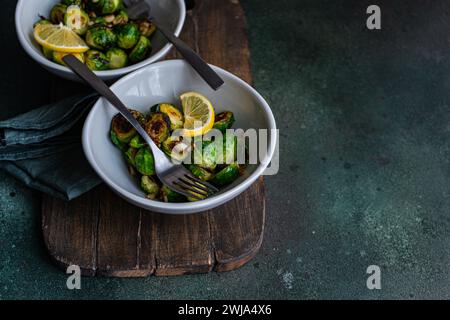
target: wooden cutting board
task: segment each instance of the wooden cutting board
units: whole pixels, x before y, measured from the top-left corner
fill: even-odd
[[[247,191],[221,207],[199,214],[174,216],[155,213],[144,210],[125,202],[104,185],[98,187],[77,199],[67,202],[44,195],[42,206],[42,231],[46,247],[50,255],[57,264],[64,268],[71,264],[79,265],[84,275],[102,275],[120,277],[141,277],[151,275],[163,276],[216,271],[221,272],[235,269],[246,263],[256,254],[262,243],[265,219],[265,199],[263,178],[259,178]],[[251,84],[250,61],[244,13],[238,0],[197,0],[193,9],[189,11],[181,37],[207,61],[230,71]],[[69,82],[55,81],[51,91],[54,99],[75,90],[78,85]],[[178,58],[177,53],[172,51],[168,58]]]

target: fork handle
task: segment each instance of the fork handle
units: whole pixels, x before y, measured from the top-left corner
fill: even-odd
[[[112,104],[130,123],[147,143],[150,147],[155,157],[155,162],[159,159],[161,159],[160,155],[165,158],[164,153],[160,150],[127,108],[123,103],[99,77],[98,77],[82,63],[72,55],[66,55],[63,60],[67,66],[89,85]]]
[[[216,90],[224,84],[223,80],[200,56],[196,53],[184,42],[156,22],[154,18],[150,19],[157,27],[157,28],[169,42],[171,42],[184,58],[197,72],[208,84],[213,90]]]

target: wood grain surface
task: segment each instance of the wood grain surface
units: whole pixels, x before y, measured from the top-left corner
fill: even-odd
[[[141,277],[151,275],[162,276],[209,272],[213,270],[220,272],[236,269],[250,260],[260,248],[263,237],[265,217],[264,179],[260,178],[244,193],[221,207],[199,214],[174,216],[149,212],[129,204],[117,196],[105,184],[70,202],[66,202],[44,195],[42,206],[42,228],[45,244],[53,260],[60,266],[64,268],[72,264],[79,265],[84,275],[102,275],[120,277]],[[194,9],[189,11],[181,37],[207,61],[228,70],[248,82],[252,82],[250,70],[250,57],[247,39],[245,17],[239,2],[235,0],[196,0]],[[78,86],[64,82],[54,82],[52,90],[53,98],[72,91],[71,86]],[[169,54],[168,59],[178,58],[177,52],[173,51]]]

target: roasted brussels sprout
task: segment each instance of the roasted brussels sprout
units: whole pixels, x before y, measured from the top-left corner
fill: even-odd
[[[117,37],[117,44],[120,48],[125,49],[130,49],[136,46],[140,38],[140,34],[138,25],[137,24],[131,23],[127,23],[129,24],[121,25],[117,25],[114,29],[114,31]]]
[[[179,129],[183,128],[184,120],[183,114],[172,104],[166,103],[162,103],[160,104],[154,105],[151,109],[152,112],[159,112],[163,113],[169,117],[171,125],[171,130]]]
[[[194,176],[195,176],[200,179],[206,181],[210,180],[213,176],[213,174],[207,170],[200,167],[194,164],[191,164],[187,165],[188,170],[190,170]]]
[[[88,14],[81,9],[78,5],[72,5],[67,8],[65,15],[64,20],[65,25],[70,28],[75,32],[80,35],[84,35],[87,31],[89,24],[89,18]]]
[[[115,13],[118,9],[122,8],[122,0],[87,0],[86,3],[86,8],[93,11],[97,14],[101,15],[105,15]]]
[[[213,184],[218,187],[221,187],[229,184],[233,182],[239,175],[239,165],[235,162],[226,167],[220,171],[210,180],[212,184]]]
[[[139,149],[137,149],[130,147],[124,154],[126,160],[129,165],[135,166],[135,157],[138,150]]]
[[[146,175],[141,176],[141,181],[140,185],[142,190],[147,194],[147,198],[151,199],[155,199],[159,196],[160,188],[157,182],[153,178]]]
[[[161,197],[164,202],[175,203],[185,202],[186,201],[186,197],[174,191],[165,185],[163,185],[161,189]]]
[[[170,133],[170,121],[168,117],[162,113],[157,112],[151,114],[148,118],[145,125],[145,130],[148,134],[158,146],[169,137]]]
[[[106,55],[107,59],[109,62],[109,68],[112,69],[117,69],[122,68],[126,66],[128,62],[128,57],[126,53],[126,52],[121,49],[117,48],[112,48],[107,51]]]
[[[92,18],[90,25],[99,26],[106,26],[109,24],[105,21],[107,20],[103,17],[97,17],[93,19]]]
[[[156,29],[156,27],[151,21],[147,20],[142,20],[138,22],[141,35],[146,37],[149,38],[155,33]]]
[[[130,53],[129,56],[130,61],[134,63],[141,61],[147,58],[151,51],[152,47],[151,48],[151,43],[149,39],[143,36],[140,36],[138,43],[136,45]]]
[[[37,22],[33,25],[33,29],[34,28],[38,25],[51,24],[52,24],[52,22],[46,19],[43,18]]]
[[[95,50],[90,50],[85,53],[86,66],[91,70],[96,71],[107,70],[109,66],[109,62],[106,56],[106,55],[99,51]]]
[[[110,130],[110,138],[113,144],[122,151],[125,152],[129,149],[126,148],[128,148],[127,144],[119,140],[116,133],[112,130]]]
[[[140,149],[139,149],[135,156],[135,167],[140,174],[144,175],[151,175],[155,174],[154,159],[153,155],[149,147],[144,147]]]
[[[134,116],[141,126],[144,126],[146,122],[146,118],[141,112],[134,110],[130,109],[130,111],[132,114]]]
[[[120,10],[115,16],[113,22],[114,25],[123,25],[128,23],[129,19],[129,17],[126,11],[124,10]]]
[[[213,170],[214,170],[217,164],[217,144],[214,142],[210,142],[210,143],[206,145],[203,149],[202,161],[200,164],[200,166],[206,169]]]
[[[189,145],[183,142],[183,137],[181,136],[169,136],[163,143],[162,141],[161,149],[172,159],[180,162],[186,158],[189,155],[190,147]]]
[[[54,62],[57,63],[61,65],[65,65],[64,61],[62,60],[66,55],[70,55],[71,54],[77,58],[79,60],[84,63],[85,62],[84,55],[81,53],[69,53],[59,52],[53,51],[52,56]]]
[[[131,139],[130,144],[129,142],[130,147],[137,149],[138,149],[145,146],[146,144],[142,137],[139,134],[137,135]]]
[[[110,48],[115,46],[117,42],[117,38],[114,32],[110,29],[105,26],[95,25],[89,29],[86,34],[86,42],[89,47],[101,50],[106,50]]]
[[[224,133],[227,129],[231,128],[235,120],[233,113],[229,111],[225,111],[227,112],[218,113],[220,114],[216,115],[215,122],[213,128],[217,129]]]
[[[111,129],[116,135],[118,140],[124,143],[129,143],[134,136],[136,135],[136,131],[132,125],[119,113],[113,117],[111,124]],[[143,123],[145,117],[139,111],[133,110],[129,110],[139,123]]]
[[[118,115],[115,115],[111,123],[111,130],[115,133],[118,140],[123,143],[127,143],[136,135],[136,131],[134,127],[120,114],[116,114]]]
[[[84,6],[83,1],[84,0],[63,0],[60,2],[68,6],[72,5],[76,5],[80,7]]]
[[[224,138],[223,151],[223,155],[222,153],[223,159],[223,164],[227,164],[227,165],[232,163],[236,160],[237,156],[237,146],[238,140],[236,136],[232,135],[233,136],[226,135]]]
[[[67,8],[67,5],[63,4],[58,4],[54,5],[50,12],[50,21],[54,24],[58,24],[64,22],[64,19]]]
[[[216,168],[217,164],[218,157],[217,147],[217,143],[210,141],[204,141],[200,144],[195,144],[194,148],[194,152],[192,152],[193,159],[193,163],[205,169],[212,171]]]
[[[123,1],[121,0],[103,0],[103,4],[102,13],[105,14],[114,13],[123,7]]]

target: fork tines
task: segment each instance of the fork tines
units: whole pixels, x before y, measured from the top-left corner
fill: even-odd
[[[189,173],[184,173],[172,181],[172,187],[176,191],[188,197],[194,198],[198,200],[201,200],[219,191],[216,187],[206,182],[201,180]]]

